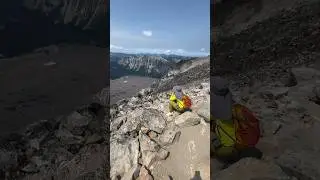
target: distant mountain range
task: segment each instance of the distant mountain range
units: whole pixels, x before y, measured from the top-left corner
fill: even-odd
[[[158,54],[136,54],[114,53],[110,52],[110,75],[111,79],[115,79],[123,76],[132,75],[147,76],[157,78],[159,78],[166,74],[171,70],[175,69],[181,62],[190,60],[195,58],[193,57],[189,57],[176,55]]]

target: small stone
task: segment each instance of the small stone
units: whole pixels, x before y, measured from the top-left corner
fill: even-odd
[[[39,150],[40,148],[39,141],[36,139],[32,139],[32,141],[31,139],[29,143],[30,147],[31,148],[32,148],[36,150]]]
[[[277,88],[265,91],[264,93],[263,91],[263,95],[264,95],[270,98],[278,99],[280,98],[288,95],[289,89],[288,87],[280,87],[278,88]]]
[[[152,139],[154,139],[158,137],[158,134],[153,131],[150,131],[148,134],[148,136]]]

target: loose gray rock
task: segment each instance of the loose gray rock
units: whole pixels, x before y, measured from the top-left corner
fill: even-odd
[[[197,113],[200,117],[205,118],[203,119],[207,122],[210,122],[210,103],[206,102],[204,102],[204,103],[200,105],[199,110],[198,108]]]
[[[63,120],[62,119],[61,127],[63,127],[70,131],[72,134],[77,135],[82,135],[82,134],[85,130],[85,126],[86,128],[92,119],[88,117],[84,116],[77,112],[73,112],[72,114],[68,116]]]
[[[140,127],[141,127],[141,123],[144,111],[141,109],[136,109],[138,110],[133,111],[129,114],[128,115],[126,119],[127,119],[125,123],[123,124],[117,132],[121,134],[126,134],[135,131],[139,131]]]
[[[320,152],[314,152],[314,150],[311,151],[301,150],[298,152],[291,151],[283,153],[276,161],[278,165],[282,167],[285,171],[295,176],[299,179],[309,179],[316,180],[320,178],[319,153]]]
[[[160,111],[159,111],[155,109],[147,109],[143,111],[142,119],[143,125],[147,128],[158,133],[162,133],[164,129],[166,126],[166,120]]]
[[[149,170],[144,166],[142,166],[140,172],[139,176],[140,180],[153,180],[153,178],[150,174]]]
[[[55,134],[56,136],[62,143],[70,145],[73,144],[82,144],[84,141],[83,137],[79,136],[76,136],[71,133],[71,132],[66,129],[65,129],[61,128],[63,129],[58,129]]]
[[[114,140],[111,141],[110,146],[110,164],[111,168],[110,172],[110,176],[112,179],[117,177],[118,175],[122,176],[132,168],[136,166],[138,164],[139,152],[139,143],[137,139],[126,139],[126,142],[120,143]]]
[[[320,85],[317,85],[313,88],[313,92],[316,100],[320,101]]]
[[[298,82],[298,83],[302,83],[301,82],[310,80],[315,79],[319,79],[320,77],[320,71],[317,70],[313,68],[301,67],[297,68],[292,68],[292,72],[294,75]]]
[[[129,171],[124,174],[124,176],[120,179],[125,180],[129,180],[136,179],[138,178],[140,173],[141,165],[134,165],[136,166],[132,167]]]
[[[148,136],[142,133],[141,132],[139,136],[140,148],[141,152],[144,153],[144,151],[148,151],[155,152],[159,151],[160,147],[160,145],[158,145],[155,141],[151,140]]]
[[[178,139],[181,133],[180,131],[179,131],[175,128],[171,128],[166,130],[159,136],[159,143],[163,146],[171,145],[176,139]]]
[[[184,113],[178,116],[175,120],[175,124],[180,127],[185,127],[192,126],[196,125],[200,123],[201,119],[198,115],[191,112],[184,112]]]
[[[264,93],[262,94],[270,98],[277,99],[281,98],[288,95],[289,88],[287,87],[280,87],[276,88],[262,92]]]
[[[169,151],[168,151],[164,149],[160,149],[158,152],[146,151],[145,150],[142,154],[142,161],[143,165],[144,165],[148,168],[150,168],[154,163],[158,161],[165,160],[169,155]]]
[[[126,116],[122,116],[114,119],[113,118],[110,124],[110,131],[115,131],[119,129],[124,122],[126,122],[127,117]]]

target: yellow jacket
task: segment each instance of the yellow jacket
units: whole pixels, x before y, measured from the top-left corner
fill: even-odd
[[[175,103],[175,100],[177,104],[180,109],[183,109],[184,108],[184,104],[183,101],[182,101],[178,99],[177,98],[175,95],[175,93],[172,93],[170,97],[170,101],[174,101]]]
[[[233,122],[234,121],[226,121],[218,119],[217,118],[216,123],[215,132],[222,146],[228,147],[236,145],[235,144],[236,137],[235,132],[235,128]]]
[[[218,137],[220,141],[221,145],[227,147],[234,146],[236,142],[236,132],[235,127],[233,121],[233,119],[229,120],[226,120],[216,119],[216,123],[215,132]],[[232,117],[237,119],[242,118],[241,108],[242,107],[236,104],[232,106]]]

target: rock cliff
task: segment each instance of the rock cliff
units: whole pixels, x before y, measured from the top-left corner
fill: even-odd
[[[31,51],[39,47],[47,46],[52,44],[63,43],[80,43],[100,45],[100,46],[107,47],[109,43],[108,36],[109,26],[107,22],[108,7],[106,1],[102,0],[91,1],[83,0],[14,0],[12,1],[3,1],[0,5],[1,9],[0,20],[0,36],[1,40],[0,45],[0,53],[4,56],[12,56]]]

